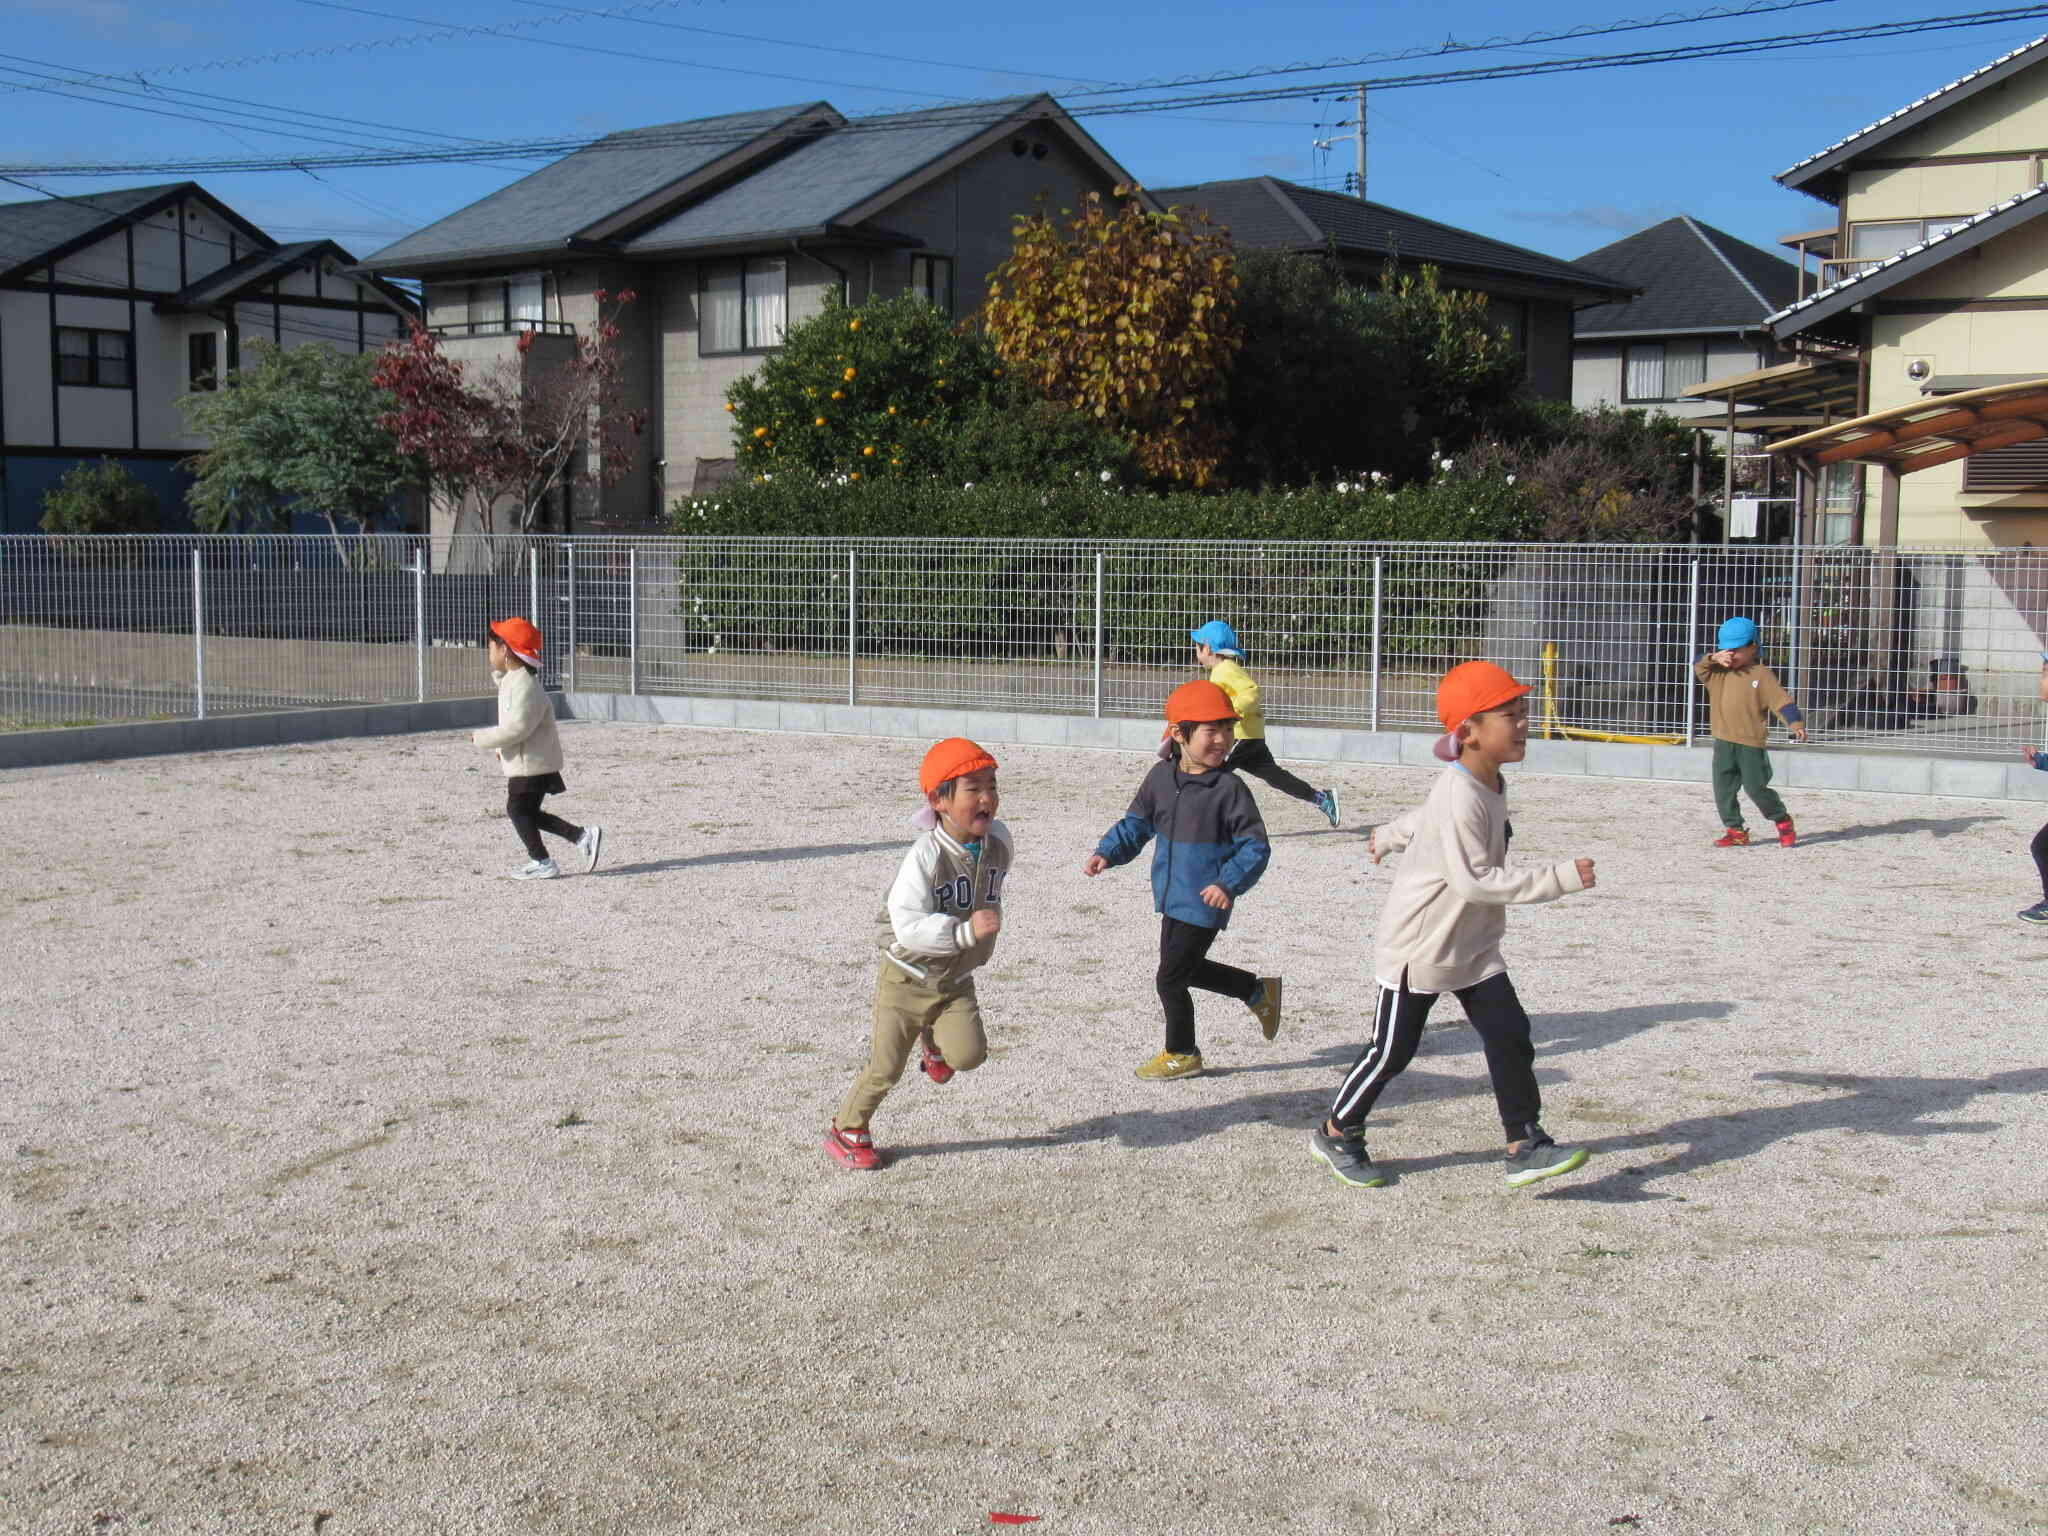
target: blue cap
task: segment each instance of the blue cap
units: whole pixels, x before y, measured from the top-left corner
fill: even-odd
[[[1190,632],[1190,638],[1219,654],[1241,658],[1243,654],[1239,639],[1233,627],[1225,621],[1213,620]]]
[[[1724,621],[1719,628],[1717,639],[1718,648],[1724,650],[1735,650],[1756,642],[1759,635],[1759,628],[1755,621],[1746,617],[1733,617]]]

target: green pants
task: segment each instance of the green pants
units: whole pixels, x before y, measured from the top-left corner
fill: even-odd
[[[1770,786],[1771,768],[1767,751],[1763,749],[1715,738],[1711,780],[1723,825],[1732,829],[1744,828],[1744,822],[1738,798],[1738,790],[1746,793],[1764,817],[1773,822],[1785,819],[1787,814],[1783,801]]]

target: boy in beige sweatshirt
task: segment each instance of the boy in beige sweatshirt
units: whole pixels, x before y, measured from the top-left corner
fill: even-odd
[[[1508,904],[1549,901],[1594,886],[1594,861],[1587,857],[1533,870],[1511,870],[1506,863],[1509,826],[1501,767],[1525,758],[1528,726],[1527,688],[1491,662],[1467,662],[1447,673],[1437,690],[1438,714],[1447,731],[1434,750],[1448,764],[1421,807],[1372,832],[1372,858],[1406,850],[1380,918],[1373,961],[1378,988],[1372,1035],[1344,1079],[1327,1120],[1311,1134],[1311,1152],[1341,1183],[1374,1188],[1387,1182],[1364,1147],[1363,1123],[1384,1088],[1409,1065],[1437,996],[1453,991],[1480,1037],[1507,1141],[1506,1183],[1519,1187],[1572,1171],[1587,1161],[1587,1149],[1557,1145],[1542,1128],[1530,1025],[1499,953]]]

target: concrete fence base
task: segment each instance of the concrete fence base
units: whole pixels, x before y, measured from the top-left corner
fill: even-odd
[[[574,719],[911,738],[927,741],[962,734],[987,744],[1016,743],[1150,752],[1156,749],[1164,722],[941,709],[573,692],[562,695],[568,712]],[[1855,790],[1884,793],[2048,801],[2048,776],[2015,757],[2011,763],[1800,747],[1772,751],[1775,782],[1782,787]],[[1705,782],[1710,778],[1712,748],[1531,739],[1526,760],[1527,772],[1611,778]],[[1283,761],[1436,766],[1430,733],[1275,726],[1267,732],[1273,751]]]
[[[985,711],[582,692],[557,693],[558,712],[565,719],[924,739],[963,734],[981,741],[1151,752],[1160,741],[1161,722]],[[0,769],[474,727],[495,721],[496,698],[483,696],[423,702],[352,706],[0,734]],[[1774,777],[1779,786],[2048,802],[2048,776],[2023,763],[1875,753],[1808,747],[1773,750]],[[1525,768],[1539,773],[1627,779],[1704,782],[1710,777],[1711,748],[1531,739]],[[1291,761],[1435,766],[1429,733],[1272,726],[1268,736],[1276,756]]]
[[[236,749],[321,740],[476,727],[496,722],[496,697],[485,696],[406,703],[342,706],[227,715],[206,718],[0,733],[0,769],[108,760],[172,753]]]

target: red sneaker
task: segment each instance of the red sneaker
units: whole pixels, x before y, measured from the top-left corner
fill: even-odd
[[[864,1171],[876,1170],[882,1166],[882,1159],[874,1145],[870,1134],[865,1128],[842,1130],[834,1124],[829,1129],[824,1142],[825,1149],[836,1159],[847,1167]]]
[[[921,1032],[919,1039],[919,1069],[936,1085],[942,1085],[950,1081],[955,1075],[955,1069],[948,1065],[933,1041],[929,1029]]]
[[[1796,842],[1796,833],[1793,820],[1789,816],[1775,823],[1780,846],[1789,848],[1794,846]]]
[[[1751,840],[1747,829],[1731,827],[1725,830],[1723,836],[1715,841],[1712,846],[1719,848],[1728,848],[1748,846]]]

